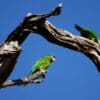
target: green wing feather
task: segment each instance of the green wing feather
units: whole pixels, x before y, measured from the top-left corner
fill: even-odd
[[[86,28],[82,28],[87,32],[91,34],[89,34],[90,36],[90,38],[96,42],[99,42],[99,40],[97,36],[97,33],[92,30]]]
[[[47,69],[50,64],[50,62],[45,59],[40,59],[40,60],[36,62],[34,66],[33,66],[31,71],[29,75],[31,75],[36,72],[42,69]]]
[[[34,65],[32,68],[32,69],[29,75],[31,75],[37,71],[43,69],[47,69],[51,63],[51,58],[48,59],[47,56],[43,56],[45,57],[40,58]]]

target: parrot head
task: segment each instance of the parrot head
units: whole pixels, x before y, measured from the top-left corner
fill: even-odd
[[[56,59],[56,57],[54,56],[52,56],[52,61],[55,61]]]
[[[54,62],[56,59],[56,57],[52,55],[50,55],[50,54],[43,57],[47,59],[51,61],[49,62]]]

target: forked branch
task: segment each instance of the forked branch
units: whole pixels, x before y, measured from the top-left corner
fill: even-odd
[[[10,74],[14,68],[17,59],[19,55],[21,50],[19,46],[23,43],[27,36],[32,32],[34,33],[32,34],[38,34],[42,36],[47,40],[52,43],[58,45],[72,50],[81,52],[82,53],[87,56],[87,57],[91,59],[95,65],[98,71],[100,72],[100,49],[97,43],[94,42],[90,40],[80,36],[76,36],[70,32],[66,30],[60,29],[51,24],[47,19],[49,17],[59,15],[61,11],[62,6],[60,3],[57,7],[46,14],[34,15],[30,13],[28,13],[28,14],[21,23],[8,37],[5,41],[0,47],[0,79],[4,76],[2,75],[6,75],[6,77],[2,82],[0,81],[2,83],[1,88],[9,86],[12,86],[21,84],[21,85],[27,82],[28,83],[32,82],[29,80],[25,80],[26,78],[15,80],[11,80],[5,81],[6,78],[9,77]],[[36,74],[36,77],[33,75],[32,79],[33,81],[37,76],[37,78],[40,77],[41,73],[40,72]],[[6,74],[4,74],[8,72],[4,69],[7,68],[9,72],[10,73]],[[11,68],[10,71],[9,70],[9,68]],[[14,45],[11,44],[14,43]],[[13,49],[8,49],[11,48]],[[6,61],[6,66],[5,64]],[[17,46],[16,44],[17,42]],[[6,51],[5,49],[6,47]]]

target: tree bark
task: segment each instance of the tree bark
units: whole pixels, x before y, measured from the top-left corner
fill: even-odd
[[[4,88],[12,86],[24,86],[25,83],[29,84],[30,83],[41,83],[43,80],[43,78],[41,78],[42,74],[43,76],[45,72],[37,71],[39,72],[34,73],[33,75],[22,78],[14,80],[6,80],[0,87],[0,88]]]

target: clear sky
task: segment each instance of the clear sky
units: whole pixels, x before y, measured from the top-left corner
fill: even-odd
[[[0,100],[22,100],[20,99],[27,100],[100,100],[100,73],[97,71],[95,66],[87,57],[80,53],[56,45],[48,42],[42,37],[38,35],[32,33],[26,40],[22,45],[23,50],[19,58],[15,68],[11,75],[8,79],[16,79],[21,78],[27,75],[30,71],[32,66],[38,58],[47,54],[51,54],[55,55],[57,59],[56,60],[49,69],[45,79],[44,79],[43,83],[39,84],[31,84],[24,88],[22,87],[17,87],[17,86],[5,88],[0,90]],[[29,12],[30,12],[34,14],[38,14],[47,12],[54,8],[61,2],[63,3],[63,7],[61,15],[54,17],[49,18],[48,20],[56,26],[60,28],[68,30],[74,34],[79,36],[79,32],[74,29],[74,25],[75,23],[85,27],[87,27],[97,32],[100,39],[100,33],[99,35],[100,27],[100,0],[1,0],[0,3],[0,43],[2,43],[7,37],[9,33],[15,29],[17,25],[21,22],[24,16]]]

